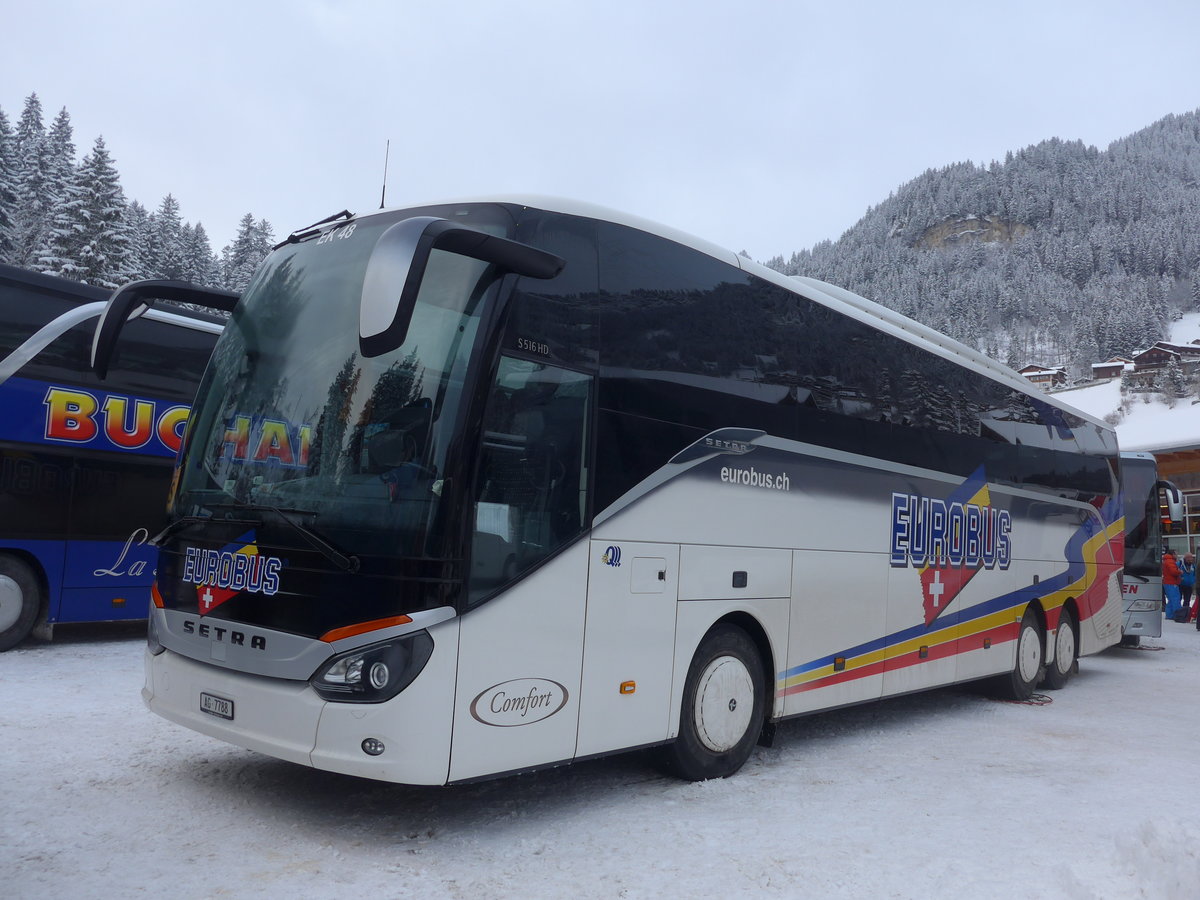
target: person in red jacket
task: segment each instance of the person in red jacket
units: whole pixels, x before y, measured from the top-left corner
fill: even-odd
[[[1165,548],[1162,557],[1162,577],[1165,608],[1165,614],[1168,619],[1173,619],[1175,613],[1181,606],[1180,578],[1181,574],[1174,551],[1169,548]]]

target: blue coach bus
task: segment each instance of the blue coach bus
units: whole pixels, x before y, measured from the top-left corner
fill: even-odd
[[[88,364],[95,321],[110,293],[101,289],[0,264],[0,652],[14,647],[34,631],[48,638],[54,624],[145,618],[153,579],[154,553],[148,541],[162,525],[169,480],[194,393],[223,320],[180,308],[178,312],[151,310],[129,325],[131,340],[123,341],[103,383],[96,378]]]

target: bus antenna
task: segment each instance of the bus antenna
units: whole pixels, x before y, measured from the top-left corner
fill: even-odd
[[[380,209],[383,209],[385,204],[387,172],[388,168],[388,161],[390,150],[390,140],[389,138],[385,146],[385,162],[383,176],[383,185],[381,195]]]

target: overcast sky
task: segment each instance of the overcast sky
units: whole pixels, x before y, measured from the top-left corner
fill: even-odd
[[[178,198],[186,221],[203,223],[217,252],[231,240],[244,213],[270,220],[278,237],[343,208],[364,211],[379,207],[386,141],[391,140],[387,205],[519,192],[556,195],[606,205],[664,223],[761,260],[836,238],[890,192],[925,170],[965,160],[983,164],[1046,138],[1080,139],[1101,148],[1168,115],[1200,108],[1200,4],[1193,0],[1008,0],[1004,3],[726,0],[431,0],[263,0],[30,2],[0,0],[0,105],[14,128],[30,92],[40,95],[47,127],[63,106],[71,116],[79,158],[103,135],[129,197],[154,210],[168,192]]]

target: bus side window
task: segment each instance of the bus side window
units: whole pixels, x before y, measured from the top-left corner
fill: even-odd
[[[476,500],[471,583],[472,602],[526,570],[579,533],[583,525],[587,483],[585,463],[586,432],[590,416],[591,377],[549,365],[505,357],[501,361],[485,417],[483,447]]]

